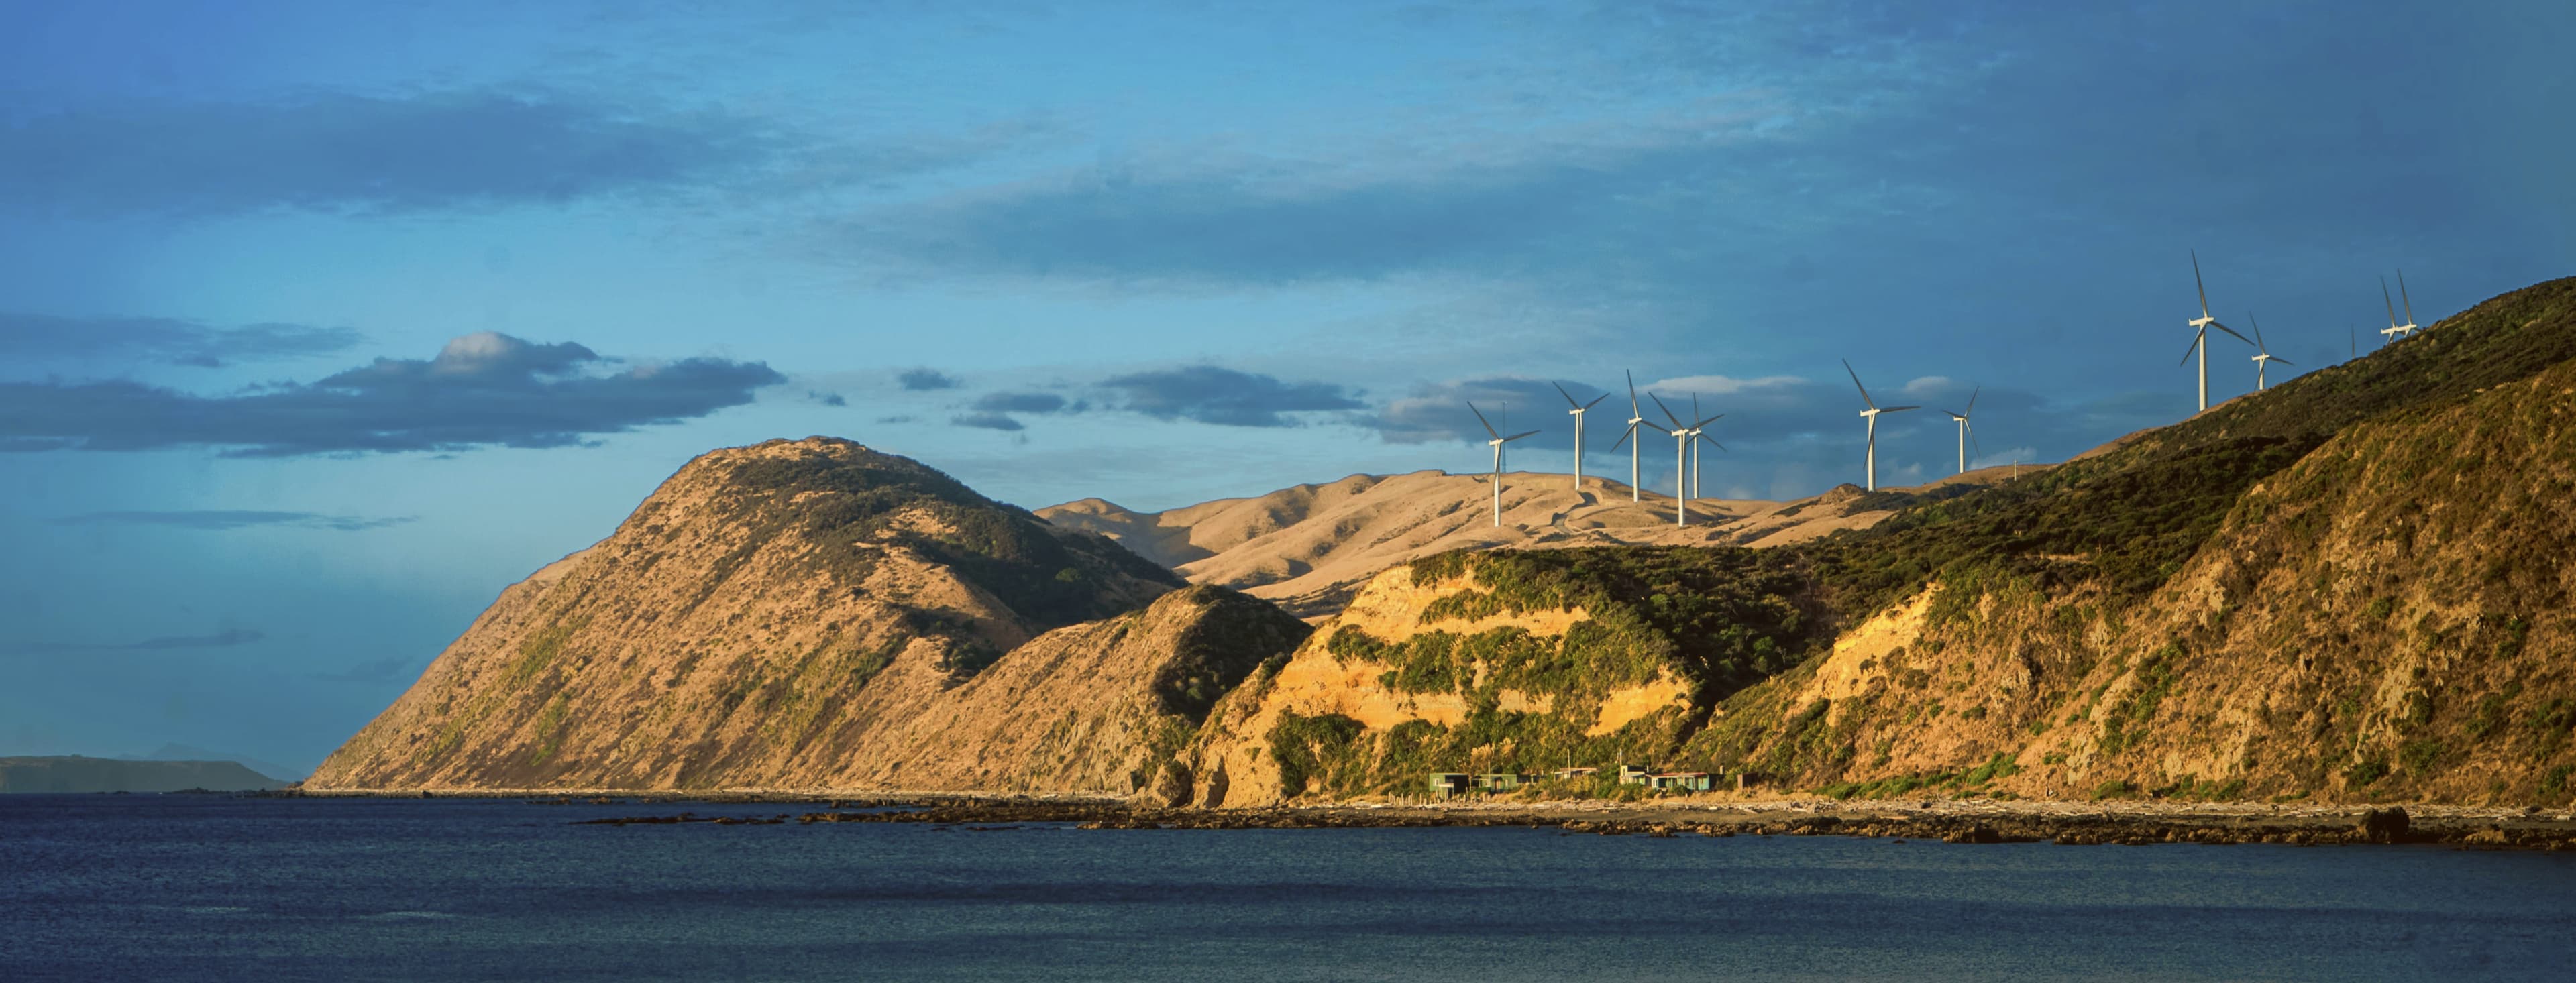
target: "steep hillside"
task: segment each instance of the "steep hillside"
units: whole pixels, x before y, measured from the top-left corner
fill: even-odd
[[[1448,553],[1382,573],[1292,658],[1257,675],[1218,706],[1196,750],[1201,802],[1232,805],[1269,804],[1310,791],[1341,794],[1418,792],[1428,771],[1549,768],[1578,763],[1661,760],[1672,756],[1717,699],[1790,666],[1823,636],[1795,553],[1737,548],[1622,548]]]
[[[1590,476],[1578,494],[1567,475],[1506,473],[1501,526],[1494,525],[1489,476],[1424,471],[1389,477],[1358,475],[1322,485],[1300,485],[1258,497],[1221,500],[1158,513],[1136,512],[1096,498],[1040,509],[1037,514],[1061,526],[1104,534],[1198,582],[1225,585],[1276,601],[1299,615],[1317,619],[1337,611],[1372,575],[1412,559],[1457,549],[1562,548],[1610,545],[1787,545],[1872,525],[1908,499],[1900,489],[1867,496],[1851,485],[1795,502],[1695,498],[1689,528],[1678,525],[1673,497],[1648,493],[1634,503],[1628,485]],[[1943,495],[2005,481],[2012,470],[1999,467],[1943,480],[1922,490]]]
[[[700,788],[783,785],[840,786],[892,779],[889,736],[1046,630],[1133,610],[1181,585],[1177,577],[1097,536],[1054,528],[1023,511],[988,500],[934,470],[845,441],[815,437],[712,452],[681,468],[607,539],[509,588],[394,705],[325,761],[309,788],[466,787]],[[1195,619],[1218,631],[1246,617],[1235,605],[1203,604],[1161,608],[1156,630],[1186,635]],[[1070,669],[1077,655],[1059,646],[1031,656]]]
[[[2132,436],[2027,480],[1841,495],[1846,513],[1886,512],[1878,522],[1764,552],[1762,592],[1807,613],[1802,631],[1748,613],[1665,637],[1673,647],[1713,629],[1768,641],[1773,653],[1749,679],[1669,660],[1674,728],[1617,744],[1567,737],[1595,697],[1565,681],[1511,688],[1523,662],[1611,659],[1593,646],[1603,609],[1669,610],[1707,589],[1615,575],[1620,559],[1551,571],[1522,565],[1537,553],[1443,556],[1388,573],[1275,674],[1261,675],[1225,703],[1202,736],[1201,772],[1229,779],[1228,801],[1412,790],[1436,753],[1441,770],[1518,770],[1619,763],[1750,773],[1773,785],[1859,795],[1932,794],[2275,796],[2315,800],[2564,801],[2576,790],[2576,682],[2569,666],[2568,591],[2576,389],[2576,279],[2501,296],[2372,356],[2239,399],[2177,425]],[[1471,595],[1478,610],[1528,622],[1417,632],[1399,647],[1345,641],[1344,627],[1435,622]],[[1436,706],[1403,679],[1452,686],[1459,708],[1442,715],[1384,707]],[[1425,651],[1443,652],[1448,675],[1412,668]],[[1466,562],[1472,584],[1442,579]]]
[[[1790,784],[1887,795],[1985,770],[1977,788],[2045,796],[2145,793],[2347,801],[2394,799],[2481,803],[2564,802],[2576,793],[2576,629],[2567,610],[2576,576],[2576,362],[2447,405],[2409,409],[2353,426],[2240,496],[2192,558],[2140,603],[2124,605],[2097,585],[2059,589],[2002,564],[1960,567],[1838,644],[1831,658],[1739,695],[1692,750],[1706,759],[1773,773]]]

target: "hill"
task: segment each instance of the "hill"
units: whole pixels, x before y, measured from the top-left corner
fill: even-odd
[[[1198,582],[1229,586],[1270,600],[1313,620],[1338,611],[1372,575],[1412,559],[1458,549],[1557,548],[1614,545],[1787,545],[1873,524],[1891,515],[1907,489],[1867,495],[1851,485],[1795,502],[1694,498],[1691,526],[1680,526],[1673,497],[1649,493],[1634,497],[1626,484],[1589,476],[1578,493],[1568,475],[1505,473],[1500,526],[1495,525],[1490,476],[1423,471],[1394,476],[1355,475],[1331,483],[1295,486],[1252,498],[1226,499],[1156,513],[1138,512],[1095,498],[1039,509],[1036,514],[1060,526],[1100,533]],[[1916,491],[1948,490],[2004,482],[2013,469],[1989,468],[1944,480]],[[2026,477],[2045,470],[2034,466],[2020,469]]]
[[[74,755],[0,758],[0,793],[172,792],[190,790],[229,791],[267,790],[285,787],[287,783],[228,761],[153,761],[94,758]]]
[[[975,493],[935,470],[846,441],[815,437],[710,452],[678,470],[608,538],[508,588],[399,700],[328,758],[307,784],[308,789],[499,788],[985,787],[1087,788],[1136,755],[1114,747],[1087,747],[1084,763],[978,758],[999,744],[977,737],[1050,720],[1037,710],[1144,741],[1162,716],[1188,716],[1258,661],[1302,639],[1304,626],[1260,604],[1214,589],[1180,592],[1180,578],[1095,535],[1061,529]],[[1239,649],[1209,653],[1193,639],[1235,638]]]
[[[1997,794],[2077,798],[2128,794],[2339,801],[2563,802],[2576,791],[2576,684],[2568,667],[2576,463],[2576,279],[2502,295],[2370,356],[2232,401],[2180,424],[2133,435],[2028,480],[1868,496],[1880,520],[1769,551],[1619,549],[1437,555],[1382,574],[1276,672],[1259,674],[1218,707],[1195,750],[1202,796],[1233,804],[1404,791],[1429,770],[1521,770],[1619,763],[1748,774],[1761,784],[1850,795]],[[1607,779],[1587,778],[1553,792],[1617,793]],[[1713,659],[1704,648],[1713,633],[1742,655]]]

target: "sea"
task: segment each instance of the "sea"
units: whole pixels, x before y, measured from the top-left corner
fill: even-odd
[[[1324,980],[2095,979],[2149,980],[2576,979],[2576,854],[2400,847],[1976,845],[1832,837],[1609,837],[1538,828],[1259,830],[1081,830],[1068,825],[781,824],[579,825],[580,819],[681,813],[759,819],[813,808],[778,804],[540,802],[514,799],[308,799],[183,795],[0,795],[0,980]]]

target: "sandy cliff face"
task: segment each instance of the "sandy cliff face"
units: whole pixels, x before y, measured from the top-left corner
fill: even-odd
[[[1718,697],[1795,661],[1794,653],[1816,641],[1818,626],[1792,557],[1738,548],[1610,548],[1593,550],[1443,554],[1379,574],[1284,664],[1263,668],[1217,707],[1194,748],[1201,803],[1263,806],[1305,795],[1420,794],[1427,772],[1542,771],[1572,765],[1665,765]]]
[[[1199,591],[1121,618],[1178,586],[1178,578],[1098,537],[1060,529],[978,496],[933,470],[844,441],[817,438],[711,452],[678,471],[609,538],[509,588],[391,708],[325,761],[309,788],[512,788],[939,787],[1090,788],[1109,780],[1134,749],[1106,744],[1046,765],[1017,732],[1045,688],[1064,686],[1093,732],[1123,741],[1152,728],[1146,706],[1187,707],[1155,694],[1163,671],[1194,664],[1203,692],[1295,640],[1278,641],[1280,615],[1247,601]],[[1256,640],[1243,652],[1183,654],[1188,639],[1227,633]],[[1049,630],[1107,617],[1119,620],[1066,634]]]

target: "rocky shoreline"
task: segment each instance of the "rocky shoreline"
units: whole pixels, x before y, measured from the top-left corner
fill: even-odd
[[[2437,844],[2469,849],[2576,850],[2576,817],[2564,812],[2417,805],[2366,807],[2135,803],[1793,801],[1715,804],[1534,803],[1437,806],[1360,804],[1234,809],[1167,809],[1107,801],[1008,799],[954,799],[927,801],[830,801],[824,810],[757,818],[678,815],[621,817],[583,821],[597,826],[704,822],[716,824],[915,823],[960,828],[1008,828],[1028,824],[1068,824],[1098,830],[1306,829],[1522,826],[1596,835],[1695,836],[1831,835],[1970,843],[2048,842],[2068,845],[2188,843],[2211,844]]]

